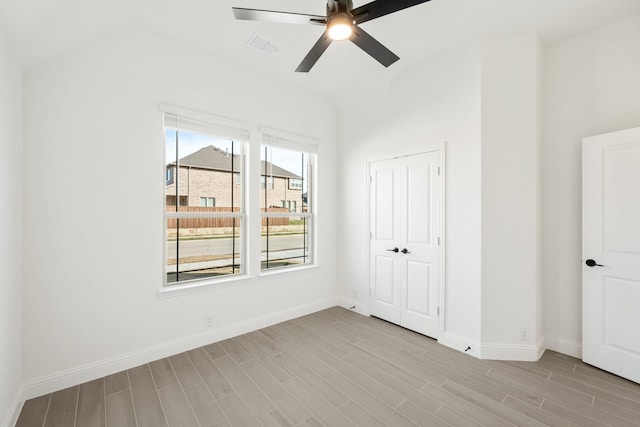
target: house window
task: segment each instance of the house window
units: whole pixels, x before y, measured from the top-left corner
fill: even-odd
[[[293,189],[300,190],[302,189],[302,181],[301,179],[289,178],[289,189]]]
[[[268,189],[273,189],[274,187],[274,182],[273,177],[270,176],[268,177],[264,175],[262,175],[261,178],[261,188],[263,189],[267,188],[267,184],[268,185]]]
[[[215,207],[216,205],[216,201],[215,197],[200,197],[200,206],[203,207]]]
[[[174,184],[173,183],[173,167],[167,167],[166,170],[166,185]]]
[[[314,262],[312,248],[314,239],[313,226],[312,173],[315,155],[310,152],[296,150],[294,143],[284,147],[263,136],[264,143],[261,147],[261,176],[269,178],[276,182],[283,182],[269,189],[261,188],[262,243],[261,266],[262,271],[308,264]],[[305,212],[295,212],[298,204],[307,208]],[[291,182],[299,183],[299,188],[292,189]],[[306,193],[307,201],[303,204],[302,193]]]
[[[245,218],[243,176],[244,155],[248,134],[202,118],[193,118],[165,112],[164,121],[165,151],[165,201],[164,217],[166,246],[165,255],[165,286],[196,282],[210,282],[220,278],[244,273],[245,263]],[[168,181],[170,170],[172,180]]]

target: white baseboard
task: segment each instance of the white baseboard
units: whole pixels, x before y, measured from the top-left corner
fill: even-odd
[[[370,314],[368,304],[357,301],[347,298],[343,297],[339,297],[338,305],[344,308],[358,313],[365,316],[369,316]]]
[[[341,301],[337,298],[327,298],[327,299],[291,308],[211,330],[110,358],[102,360],[26,381],[24,387],[24,400],[29,399],[109,375],[166,357],[226,339],[247,333],[285,321],[338,305]]]
[[[546,337],[542,336],[538,338],[537,349],[537,356],[536,360],[539,360],[542,356],[546,350],[547,346],[546,341]]]
[[[545,349],[544,340],[537,344],[524,344],[520,345],[493,343],[481,343],[465,337],[449,332],[445,332],[443,339],[439,340],[439,343],[473,356],[479,359],[501,360],[535,361],[540,358]]]
[[[582,347],[581,343],[555,337],[546,336],[546,348],[553,351],[581,359],[582,357]]]
[[[0,425],[0,427],[12,427],[16,424],[24,403],[23,394],[24,396],[24,388],[21,386],[15,395],[13,400],[10,405],[8,409],[4,419]]]
[[[529,361],[537,361],[541,355],[545,347],[532,344],[513,344],[509,343],[505,344],[497,343],[491,343],[489,344],[483,344],[481,353],[482,355],[482,359],[495,360]]]
[[[470,339],[450,332],[445,332],[443,337],[437,342],[446,346],[460,351],[475,357],[477,358],[481,358],[481,348],[480,344],[476,341]]]

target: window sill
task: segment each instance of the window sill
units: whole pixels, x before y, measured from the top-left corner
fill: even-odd
[[[222,288],[240,286],[254,282],[255,276],[245,274],[227,278],[200,282],[195,282],[178,285],[174,285],[166,286],[157,291],[158,296],[162,299],[203,292]],[[274,278],[284,274],[291,274],[297,272],[302,272],[319,268],[319,264],[311,264],[311,265],[288,267],[284,267],[266,271],[260,273],[258,277],[265,279]]]
[[[295,272],[300,271],[312,270],[317,268],[320,266],[317,264],[310,264],[308,265],[276,268],[268,270],[262,271],[259,275],[259,277],[264,278],[268,278],[272,276],[276,276],[282,274]]]
[[[187,284],[165,286],[157,291],[159,298],[168,298],[211,290],[221,288],[244,285],[250,283],[254,277],[245,274],[227,278],[199,282],[185,283]]]

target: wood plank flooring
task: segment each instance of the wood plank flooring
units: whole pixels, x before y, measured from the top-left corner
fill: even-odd
[[[326,310],[147,364],[103,378],[27,401],[17,422],[17,427],[70,426],[86,427],[271,426],[307,427],[386,426],[640,426],[640,385],[599,370],[570,357],[549,351],[537,362],[510,362],[482,361],[440,345],[433,340],[375,318],[364,317],[335,306]]]

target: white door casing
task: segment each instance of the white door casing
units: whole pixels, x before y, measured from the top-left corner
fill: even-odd
[[[439,312],[442,278],[442,216],[443,190],[441,175],[442,153],[440,149],[416,154],[396,157],[370,163],[370,222],[371,228],[370,251],[370,277],[371,295],[370,304],[371,314],[434,338],[439,338],[441,326]]]
[[[640,128],[627,130],[583,139],[583,230],[582,273],[583,360],[587,363],[640,383],[640,335],[638,331],[640,319]]]

